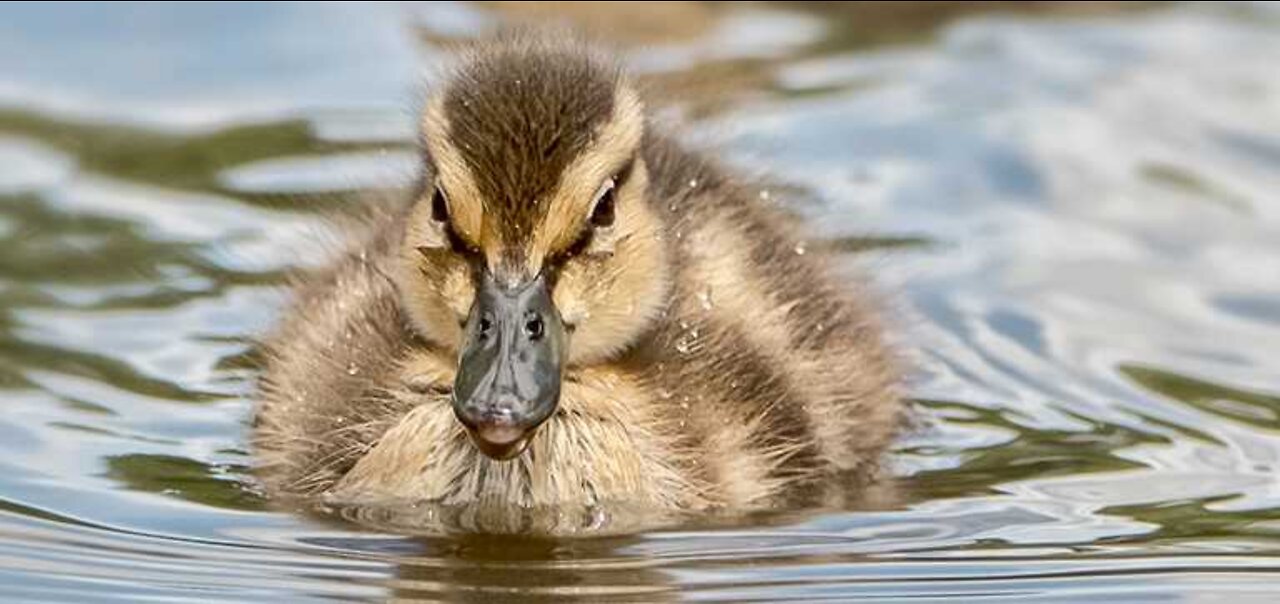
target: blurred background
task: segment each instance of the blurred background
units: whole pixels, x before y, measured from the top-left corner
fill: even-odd
[[[588,601],[850,599],[1202,600],[1270,601],[1280,580],[1280,7],[1270,3],[868,2],[444,3],[0,4],[0,600],[483,600],[521,595]],[[798,510],[731,527],[693,527],[612,538],[514,541],[467,537],[407,537],[364,529],[350,519],[271,512],[252,484],[246,440],[254,364],[251,338],[273,322],[285,272],[323,259],[322,213],[353,203],[364,191],[402,188],[415,176],[414,112],[428,74],[442,63],[443,49],[507,23],[572,25],[621,50],[662,123],[744,171],[781,182],[770,196],[813,220],[816,245],[833,249],[884,293],[896,342],[912,368],[909,392],[917,426],[890,458],[904,498],[888,510]]]

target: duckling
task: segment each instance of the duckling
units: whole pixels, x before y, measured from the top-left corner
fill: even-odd
[[[269,494],[347,502],[423,501],[462,506],[486,503],[516,508],[617,503],[667,510],[758,509],[872,472],[899,425],[898,377],[866,289],[837,281],[821,252],[803,247],[804,235],[794,216],[772,205],[759,187],[664,136],[647,118],[636,88],[615,62],[579,43],[510,35],[472,48],[426,102],[421,119],[422,173],[410,200],[379,206],[351,236],[350,249],[327,268],[299,277],[292,306],[264,343],[265,363],[252,439]]]

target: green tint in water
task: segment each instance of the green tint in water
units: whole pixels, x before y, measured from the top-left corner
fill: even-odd
[[[162,494],[209,506],[243,510],[263,510],[263,500],[228,473],[234,472],[243,474],[248,468],[215,466],[179,457],[164,455],[128,454],[109,458],[107,462],[109,469],[107,476],[134,490]]]
[[[1154,368],[1131,365],[1120,367],[1120,371],[1138,384],[1155,392],[1227,420],[1241,422],[1263,429],[1280,430],[1280,396],[1272,396],[1213,383]]]

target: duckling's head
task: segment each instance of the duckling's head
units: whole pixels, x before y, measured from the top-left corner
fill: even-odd
[[[565,368],[601,362],[619,354],[653,322],[666,303],[669,271],[661,218],[648,200],[646,167],[640,153],[645,122],[637,94],[615,65],[580,47],[538,40],[514,39],[474,51],[426,104],[421,124],[426,167],[420,193],[410,215],[397,278],[407,312],[421,336],[457,356],[452,407],[478,448],[491,458],[506,459],[521,453],[536,428],[556,411]]]

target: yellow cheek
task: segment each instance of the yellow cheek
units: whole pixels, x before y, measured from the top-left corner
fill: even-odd
[[[474,287],[468,271],[464,267],[449,272],[442,282],[441,293],[446,305],[452,313],[457,324],[462,324],[469,314],[474,298]]]
[[[619,238],[613,255],[596,257],[586,256],[572,260],[564,267],[557,285],[554,299],[565,321],[575,327],[570,340],[568,362],[572,365],[588,365],[606,360],[621,352],[641,334],[657,317],[669,292],[668,269],[664,252],[652,235],[635,235]]]
[[[467,266],[460,261],[440,256],[425,258],[415,250],[407,260],[401,275],[402,305],[419,333],[425,338],[447,349],[456,349],[461,339],[462,324],[468,314],[474,293]]]
[[[591,315],[592,295],[600,295],[601,284],[592,279],[599,270],[592,270],[592,266],[583,262],[574,262],[563,269],[558,279],[553,296],[554,302],[561,315],[563,321],[567,324],[577,327],[588,321]]]

